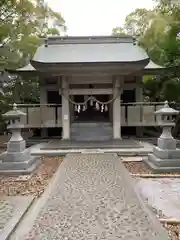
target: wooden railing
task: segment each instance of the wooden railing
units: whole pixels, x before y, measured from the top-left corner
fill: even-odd
[[[26,128],[40,128],[57,127],[61,127],[62,125],[62,107],[61,105],[53,104],[17,104],[18,108],[25,113],[26,113],[26,116],[23,116],[21,119],[21,123],[25,125],[23,126]]]
[[[27,114],[22,117],[21,121],[25,128],[39,128],[58,127],[62,127],[62,105],[52,104],[18,104],[18,108]],[[164,102],[150,102],[152,103],[147,102],[139,103],[141,102],[131,103],[121,103],[121,126],[154,126],[159,125],[160,121],[159,117],[155,116],[154,112],[160,109],[164,106]],[[178,105],[173,105],[174,108],[178,109]]]
[[[155,126],[159,124],[160,120],[160,118],[154,115],[155,111],[159,110],[160,109],[164,106],[164,103],[162,102],[150,102],[152,103],[146,102],[138,102],[134,103],[121,103],[121,125],[124,126]]]

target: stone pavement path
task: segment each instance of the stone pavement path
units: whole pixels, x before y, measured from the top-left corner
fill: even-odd
[[[117,156],[113,154],[73,154],[67,156],[60,166],[56,180],[52,187],[51,193],[38,215],[29,233],[21,239],[26,240],[113,240],[121,239],[125,240],[167,240],[168,236],[166,232],[155,218],[149,211],[143,203],[139,195],[135,192],[133,182],[130,176]]]
[[[143,197],[148,203],[151,206],[161,215],[163,214],[166,218],[171,218],[180,220],[180,178],[166,178],[146,179],[141,178],[137,179],[136,177],[137,188]]]
[[[0,196],[0,240],[4,240],[8,238],[13,230],[19,222],[25,213],[32,203],[34,199],[34,197],[32,196],[24,196],[6,197]]]

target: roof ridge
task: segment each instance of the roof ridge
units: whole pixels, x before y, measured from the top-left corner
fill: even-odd
[[[96,43],[94,44],[111,43],[133,43],[137,40],[132,36],[128,36],[128,35],[126,36],[81,36],[83,37],[79,36],[59,37],[61,36],[53,37],[49,37],[45,39],[45,45],[52,45],[69,44],[89,44]]]

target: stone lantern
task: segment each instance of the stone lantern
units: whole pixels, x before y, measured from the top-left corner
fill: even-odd
[[[36,158],[30,154],[30,149],[26,148],[26,143],[21,134],[21,130],[24,126],[21,122],[21,117],[26,115],[25,113],[17,109],[17,105],[13,103],[13,109],[4,114],[3,115],[3,116],[8,124],[7,128],[9,129],[12,135],[8,143],[7,144],[7,151],[1,154],[0,157],[1,162],[0,165],[0,173],[7,174],[27,174],[32,172],[37,166],[40,162],[39,160],[36,160]]]
[[[160,121],[159,123],[162,127],[162,133],[160,137],[158,139],[157,145],[162,149],[176,149],[176,141],[173,137],[171,133],[171,128],[175,126],[175,123],[173,121],[173,116],[179,114],[179,111],[178,111],[174,109],[169,107],[168,103],[166,100],[164,107],[161,109],[155,112],[155,114],[160,116]]]
[[[21,134],[21,130],[24,126],[21,123],[21,117],[26,115],[25,113],[17,109],[17,106],[14,102],[13,106],[13,110],[8,111],[7,113],[3,114],[3,116],[6,120],[7,125],[8,123],[7,129],[9,129],[12,135],[8,143],[7,144],[7,151],[10,152],[17,152],[17,150],[20,151],[20,152],[25,150],[26,146],[25,140],[23,139]]]
[[[160,120],[158,124],[161,125],[162,129],[162,133],[160,137],[158,138],[157,142],[157,146],[153,146],[153,152],[152,154],[148,154],[148,158],[144,159],[145,162],[155,171],[160,172],[165,171],[163,172],[175,171],[180,170],[180,149],[176,149],[176,141],[173,137],[171,131],[172,127],[176,124],[173,121],[173,116],[179,114],[179,111],[169,107],[168,102],[166,101],[163,108],[155,112],[156,115],[160,117]]]

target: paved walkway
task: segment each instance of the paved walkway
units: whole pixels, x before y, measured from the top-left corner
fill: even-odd
[[[140,179],[136,179],[138,191],[142,193],[143,198],[147,201],[149,205],[156,209],[160,216],[161,215],[163,214],[166,218],[171,218],[180,220],[180,178],[164,178],[148,179],[138,178]]]
[[[7,240],[13,230],[22,218],[32,203],[34,199],[34,197],[32,196],[11,196],[4,197],[6,196],[0,196],[0,240]]]
[[[147,209],[134,189],[133,182],[127,171],[117,156],[109,153],[110,154],[74,154],[66,156],[58,171],[57,176],[52,186],[51,192],[46,200],[35,221],[29,233],[19,239],[26,240],[76,240],[116,240],[120,239],[127,240],[168,240],[167,234],[160,224]]]

